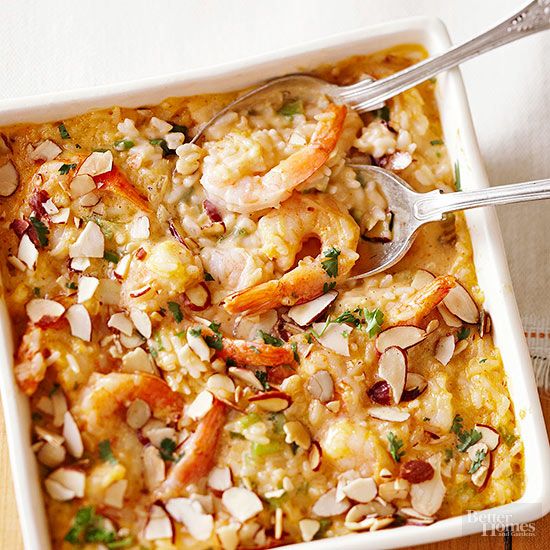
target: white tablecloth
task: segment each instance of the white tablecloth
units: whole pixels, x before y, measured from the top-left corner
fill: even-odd
[[[454,40],[462,41],[509,15],[524,4],[519,0],[254,0],[0,0],[0,99],[129,80],[224,62],[375,23],[415,15],[439,16],[447,25]],[[504,47],[465,64],[463,72],[482,152],[493,185],[550,176],[550,104],[546,97],[550,84],[550,31]],[[502,207],[499,213],[520,310],[525,319],[537,325],[550,312],[550,203]]]

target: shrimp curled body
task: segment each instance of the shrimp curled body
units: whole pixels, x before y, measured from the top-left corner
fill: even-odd
[[[359,238],[359,227],[351,215],[346,211],[331,197],[325,194],[313,195],[295,194],[276,211],[271,212],[260,219],[258,227],[263,243],[262,250],[282,271],[286,271],[292,267],[304,241],[312,237],[317,237],[321,243],[321,253],[315,258],[307,257],[300,261],[297,266],[277,280],[272,280],[232,294],[225,299],[223,304],[228,313],[259,313],[282,306],[290,306],[308,301],[322,294],[326,286],[346,279],[358,257],[356,250]],[[332,269],[328,269],[327,254],[331,250],[338,256],[333,256]]]
[[[212,152],[204,159],[204,170],[200,181],[210,198],[221,203],[229,210],[240,213],[251,213],[277,206],[290,197],[295,188],[306,180],[324,164],[336,146],[342,133],[346,116],[346,107],[331,104],[320,117],[310,142],[262,175],[246,175],[235,180],[221,181],[215,168],[219,163],[215,148],[224,147],[216,142],[212,145]],[[230,133],[226,140],[234,141],[233,148],[240,150],[242,137]]]

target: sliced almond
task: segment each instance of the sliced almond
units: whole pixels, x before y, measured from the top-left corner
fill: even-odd
[[[124,498],[127,488],[129,482],[125,479],[121,479],[111,484],[105,491],[103,501],[105,505],[118,509],[122,509],[124,504]]]
[[[216,491],[224,491],[232,487],[232,477],[231,470],[227,467],[213,467],[208,476],[208,486],[212,489]]]
[[[91,221],[86,224],[86,225],[74,244],[69,246],[69,254],[71,258],[103,258],[104,252],[104,236],[99,226],[95,222]]]
[[[59,427],[63,425],[65,420],[65,414],[68,410],[68,406],[66,398],[63,392],[58,387],[53,393],[51,397],[52,401],[53,415],[53,424],[55,427]]]
[[[314,537],[320,529],[321,525],[319,521],[314,519],[303,519],[299,521],[299,526],[301,535],[304,542],[308,542],[312,541]]]
[[[370,416],[376,419],[392,422],[404,422],[410,417],[409,413],[396,407],[386,407],[383,406],[379,407],[373,407],[368,409],[367,412]]]
[[[415,274],[411,283],[411,287],[415,289],[415,290],[419,290],[423,288],[435,279],[435,277],[432,273],[428,271],[423,269],[419,269]]]
[[[19,178],[18,173],[12,162],[8,162],[0,167],[0,196],[7,197],[13,194],[17,188],[19,183]]]
[[[407,349],[423,341],[427,335],[426,331],[419,327],[408,325],[400,325],[385,330],[379,333],[376,339],[376,347],[379,352],[382,353],[387,349],[391,347],[397,347],[403,349]]]
[[[307,388],[312,397],[324,403],[331,401],[334,393],[334,383],[332,377],[328,371],[324,370],[319,370],[310,377],[307,384]]]
[[[312,508],[313,513],[320,517],[330,517],[339,515],[345,513],[351,506],[350,502],[345,498],[339,501],[337,500],[336,489],[331,489],[320,497],[315,503]]]
[[[28,266],[24,263],[17,257],[12,255],[8,255],[7,260],[10,264],[20,271],[22,272],[26,271],[26,270]]]
[[[163,508],[157,505],[152,505],[149,513],[149,517],[144,532],[144,536],[145,540],[171,539],[173,535],[172,523]]]
[[[130,373],[139,372],[145,372],[151,374],[158,374],[155,366],[149,354],[142,348],[138,347],[138,348],[126,353],[122,358],[122,364],[121,371]]]
[[[134,429],[139,429],[143,427],[148,421],[152,417],[151,409],[148,403],[140,399],[135,399],[129,406],[126,412],[126,421],[129,426]]]
[[[72,199],[76,199],[96,190],[96,185],[92,177],[88,175],[83,174],[79,174],[72,179],[70,185],[70,194]]]
[[[113,328],[126,335],[131,336],[133,332],[133,324],[129,318],[123,313],[118,312],[112,315],[109,319],[107,325],[109,328]]]
[[[18,249],[17,258],[27,266],[29,270],[34,270],[35,268],[39,253],[38,250],[27,234],[24,234],[21,239],[19,245]]]
[[[492,451],[496,449],[500,442],[500,435],[497,430],[496,430],[490,426],[482,424],[476,424],[475,429],[480,432],[482,437],[480,441],[487,445],[488,449]]]
[[[193,538],[199,541],[204,541],[210,539],[214,526],[213,515],[205,514],[202,507],[198,501],[188,498],[175,498],[169,500],[166,504],[166,508],[169,514],[177,521],[183,524],[189,532]]]
[[[229,367],[228,371],[229,375],[260,391],[264,389],[261,383],[252,371],[244,368],[234,367]]]
[[[407,401],[411,401],[417,398],[427,389],[428,383],[426,379],[422,375],[412,372],[408,372],[405,384],[405,388],[402,395],[401,400],[402,402]]]
[[[250,397],[248,401],[257,405],[260,409],[271,412],[279,412],[287,408],[291,405],[292,401],[291,397],[286,393],[279,391],[270,391],[262,393]]]
[[[410,488],[410,483],[405,480],[399,479],[389,481],[379,484],[379,495],[383,500],[387,502],[391,502],[398,499],[402,500],[407,498]]]
[[[186,306],[193,311],[201,311],[205,309],[210,306],[211,302],[211,298],[209,289],[205,283],[200,283],[187,290],[185,293],[186,301]]]
[[[136,328],[141,335],[145,338],[150,338],[152,333],[152,324],[150,319],[147,313],[137,308],[130,308],[130,317]]]
[[[187,416],[194,420],[198,420],[202,418],[212,409],[214,402],[214,397],[212,393],[208,391],[204,390],[199,393],[191,404],[187,407],[186,412]]]
[[[466,289],[458,283],[447,295],[444,299],[443,302],[450,312],[466,323],[474,324],[478,322],[480,315],[479,310],[474,300]]]
[[[203,361],[208,362],[210,359],[212,350],[206,343],[202,336],[195,334],[192,328],[187,331],[187,342],[189,346],[198,357]]]
[[[240,522],[244,522],[259,514],[263,509],[262,503],[258,496],[253,492],[242,487],[232,487],[223,492],[222,498],[222,504],[232,516]]]
[[[41,446],[37,453],[37,457],[39,461],[46,466],[52,468],[56,467],[63,463],[65,459],[66,455],[66,449],[62,446],[53,444],[47,441],[43,446]]]
[[[309,452],[308,459],[310,467],[313,471],[318,471],[321,465],[322,457],[322,449],[319,443],[315,441],[313,441]]]
[[[47,478],[44,482],[45,487],[49,495],[55,500],[63,502],[71,500],[75,498],[75,492],[58,482]]]
[[[392,394],[393,400],[395,404],[399,404],[404,389],[407,371],[407,358],[403,350],[397,347],[388,347],[382,354],[379,360],[378,367],[378,375],[389,384]]]
[[[125,279],[128,274],[132,258],[131,254],[127,254],[120,259],[116,267],[113,272],[116,278],[120,280]]]
[[[81,207],[90,208],[95,206],[101,201],[101,197],[98,193],[94,192],[90,192],[79,198],[78,202]]]
[[[66,317],[69,323],[72,335],[86,341],[91,341],[92,327],[91,319],[86,307],[81,304],[74,304],[67,309],[66,313]]]
[[[111,151],[99,152],[101,151],[94,151],[84,161],[78,170],[78,175],[88,175],[94,177],[111,171],[113,164],[113,156]]]
[[[37,145],[34,149],[29,155],[32,160],[42,160],[47,161],[55,159],[62,151],[60,147],[51,140],[45,140]]]
[[[86,270],[91,264],[90,260],[87,258],[73,258],[70,263],[70,268],[73,270],[78,272],[82,272]]]
[[[44,428],[36,424],[34,427],[37,435],[41,440],[48,442],[56,446],[62,446],[64,442],[64,437],[57,433]],[[53,405],[52,407],[52,413],[53,411]]]
[[[62,485],[73,492],[74,496],[80,498],[84,497],[86,478],[85,474],[83,471],[73,468],[63,467],[56,470],[49,475],[48,479],[52,480]]]
[[[145,285],[129,292],[129,296],[132,298],[142,297],[146,294],[151,291],[151,286],[149,285]]]
[[[332,323],[327,326],[326,323],[313,323],[312,328],[318,336],[315,337],[322,346],[344,356],[349,357],[349,338],[352,328],[345,324],[337,323]]]
[[[148,445],[143,449],[142,458],[144,469],[145,484],[150,492],[154,491],[165,479],[165,462],[161,457],[157,448],[152,445]]]
[[[453,328],[457,328],[462,326],[462,321],[455,315],[450,312],[443,302],[440,302],[437,307],[439,312],[443,319],[446,325]]]
[[[41,396],[37,402],[36,407],[38,410],[46,414],[53,415],[53,407],[52,403],[51,398],[50,398],[46,396]]]
[[[70,208],[66,207],[67,208],[61,208],[58,213],[50,215],[50,221],[55,224],[63,224],[67,222],[69,218],[70,212]]]
[[[65,311],[64,306],[53,300],[36,298],[29,301],[26,306],[26,312],[31,322],[35,324],[46,319],[53,322],[61,317]]]
[[[307,429],[301,422],[297,421],[287,421],[283,426],[283,430],[285,434],[285,442],[289,444],[293,443],[297,445],[307,451],[311,445],[311,435]]]
[[[439,339],[436,345],[434,356],[439,362],[445,366],[448,364],[453,356],[455,349],[455,340],[453,335],[447,335]]]
[[[68,452],[75,458],[81,458],[84,450],[80,431],[72,415],[69,411],[66,411],[64,415],[63,434]]]
[[[324,294],[310,301],[290,308],[287,314],[296,324],[303,327],[309,325],[320,317],[331,305],[336,299],[339,293],[333,289]]]
[[[95,277],[82,276],[84,277],[80,277],[78,284],[77,303],[83,303],[91,299],[95,293],[99,285],[99,280]]]
[[[359,478],[349,482],[344,486],[343,491],[344,495],[354,501],[361,503],[367,503],[373,500],[377,496],[378,490],[376,482],[373,478]]]
[[[441,458],[438,454],[427,459],[427,462],[430,463],[434,470],[434,474],[432,478],[421,483],[412,484],[410,494],[412,507],[418,512],[427,516],[431,516],[435,515],[442,505],[446,490],[446,488],[441,477]]]

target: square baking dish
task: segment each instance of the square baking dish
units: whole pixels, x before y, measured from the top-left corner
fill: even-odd
[[[489,530],[495,525],[500,533],[505,526],[533,521],[550,511],[550,449],[528,351],[513,292],[496,215],[493,209],[478,209],[465,213],[471,235],[479,284],[485,293],[485,307],[490,313],[493,321],[495,341],[501,352],[520,434],[524,444],[526,487],[522,498],[516,502],[481,512],[442,520],[425,527],[409,526],[293,545],[297,549],[312,550],[337,546],[343,550],[370,548],[395,548],[443,540]],[[442,21],[428,18],[413,18],[341,34],[311,43],[219,66],[117,85],[0,102],[0,126],[23,122],[41,122],[71,117],[89,110],[117,105],[131,107],[158,103],[169,96],[182,96],[242,89],[266,78],[309,69],[354,55],[366,54],[404,43],[420,43],[433,55],[449,48],[450,40]],[[50,547],[48,531],[36,461],[30,446],[30,416],[27,398],[18,390],[13,374],[13,348],[9,319],[5,303],[0,301],[0,388],[4,411],[16,497],[25,547],[29,550],[45,550]],[[462,185],[465,190],[487,187],[488,183],[479,152],[460,72],[456,69],[438,76],[436,90],[445,140],[453,162],[460,162]]]

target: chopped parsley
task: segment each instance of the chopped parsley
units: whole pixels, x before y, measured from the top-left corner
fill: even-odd
[[[401,450],[403,446],[403,441],[395,436],[394,432],[389,432],[387,436],[390,445],[389,450],[390,453],[395,462],[399,462],[404,455],[406,451]]]
[[[215,280],[213,276],[209,273],[205,271],[204,274],[204,281],[209,282],[209,281],[213,281]]]
[[[59,173],[63,175],[67,175],[68,174],[70,170],[72,170],[76,169],[77,165],[78,164],[74,163],[69,164],[63,163],[59,169]]]
[[[62,139],[70,139],[70,135],[65,126],[64,123],[60,123],[58,127],[59,132]]]
[[[366,324],[365,330],[371,338],[378,334],[381,330],[381,326],[384,319],[384,315],[382,311],[377,308],[373,311],[369,311],[364,308],[364,316]]]
[[[114,455],[111,448],[110,440],[106,439],[98,443],[99,456],[103,461],[113,463],[111,464],[116,464],[117,460]]]
[[[325,282],[323,286],[323,294],[325,294],[331,290],[335,289],[336,283],[337,282],[333,281],[329,283],[327,282]]]
[[[167,156],[173,154],[174,154],[175,151],[169,148],[167,143],[165,139],[159,138],[157,139],[151,139],[150,142],[153,145],[160,146],[163,152],[163,156]]]
[[[56,382],[53,385],[49,392],[48,396],[50,397],[54,395],[59,389],[60,388],[60,384]]]
[[[254,373],[256,378],[259,380],[264,390],[266,390],[266,391],[270,389],[270,386],[267,380],[268,376],[266,371],[256,370]]]
[[[74,282],[69,282],[66,284],[66,288],[72,290],[76,290],[78,287],[76,283]]]
[[[177,462],[177,457],[173,456],[177,446],[175,440],[168,438],[164,438],[161,442],[159,452],[161,457],[164,461],[171,462]]]
[[[447,464],[453,457],[454,453],[452,448],[447,448],[443,451],[445,452],[445,457],[444,459]]]
[[[431,140],[430,143],[433,146],[439,145],[443,145],[444,144],[443,140],[439,139],[435,139],[437,140]]]
[[[33,295],[36,297],[40,297],[41,291],[39,287],[34,287],[33,290]]]
[[[303,103],[301,99],[295,99],[285,102],[282,106],[278,111],[278,114],[291,118],[295,115],[303,113]]]
[[[213,321],[209,324],[209,327],[213,332],[217,334],[221,334],[220,329],[221,324],[217,322]]]
[[[112,263],[117,264],[119,260],[120,259],[118,254],[117,253],[113,251],[105,250],[104,253],[103,258],[108,261]]]
[[[180,305],[177,302],[169,301],[167,305],[169,310],[172,314],[176,322],[179,323],[183,320],[183,315],[181,311]]]
[[[461,182],[460,167],[458,161],[455,164],[455,190],[458,191],[462,191]]]
[[[28,219],[32,225],[37,237],[40,246],[44,247],[48,245],[49,241],[48,237],[49,233],[48,227],[39,219],[33,216]]]
[[[199,337],[202,335],[202,332],[200,328],[196,327],[189,329],[189,332],[192,336]]]
[[[456,414],[453,420],[453,422],[451,428],[451,432],[452,432],[458,435],[462,430],[463,428],[463,418],[459,415],[461,414]]]
[[[293,352],[293,356],[296,363],[299,363],[300,361],[299,355],[297,349],[297,344],[296,342],[292,342],[291,341],[290,346]]]
[[[37,412],[33,412],[31,416],[32,421],[36,423],[41,421],[43,418],[41,414]]]
[[[280,347],[284,344],[283,340],[271,335],[263,330],[259,330],[258,333],[259,335],[266,344],[271,345],[276,347]]]
[[[173,124],[172,128],[170,131],[170,133],[182,133],[185,135],[187,135],[188,129],[186,125]]]
[[[88,506],[79,509],[76,514],[71,527],[65,536],[64,540],[74,545],[82,545],[86,543],[102,543],[110,550],[114,550],[127,547],[133,544],[132,537],[127,537],[120,539],[117,538],[117,533],[104,527],[106,525],[104,517],[96,514],[93,506]]]
[[[458,332],[457,335],[458,341],[465,340],[470,334],[470,328],[466,327],[462,327]]]
[[[478,471],[487,455],[487,451],[481,449],[476,451],[475,457],[470,468],[468,472],[469,474],[473,474]]]
[[[127,139],[122,139],[114,142],[114,148],[118,151],[123,151],[131,149],[136,144],[132,141]]]
[[[386,105],[381,108],[374,111],[373,113],[376,118],[379,118],[387,122],[389,122],[390,118],[390,112],[389,107]]]
[[[321,262],[323,268],[329,277],[336,278],[338,274],[338,257],[341,252],[337,249],[334,246],[329,249],[324,251],[323,254],[326,259]]]
[[[479,358],[479,363],[482,364],[486,362],[487,360],[487,358],[481,358],[480,360]]]
[[[510,448],[516,441],[518,439],[516,435],[508,430],[505,426],[501,426],[498,430],[504,441],[506,445]]]
[[[462,452],[464,452],[470,447],[476,443],[481,439],[482,435],[478,430],[472,429],[473,430],[461,432],[458,436],[460,442],[457,446],[457,449]]]
[[[214,333],[214,335],[207,335],[203,337],[207,345],[211,348],[219,351],[223,349],[223,338],[219,330],[220,324],[213,322],[208,326]]]

